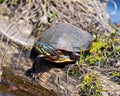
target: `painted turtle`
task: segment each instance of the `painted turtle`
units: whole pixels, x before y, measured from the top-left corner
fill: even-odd
[[[36,66],[38,65],[40,57],[50,61],[57,63],[69,62],[78,60],[79,58],[79,56],[80,50],[84,51],[89,50],[89,49],[92,44],[93,39],[91,34],[87,32],[81,30],[75,26],[68,23],[63,23],[56,25],[43,32],[42,32],[41,36],[35,44],[31,51],[31,53],[30,57],[32,58],[36,58],[34,63],[33,64],[33,69],[36,70],[37,68]]]

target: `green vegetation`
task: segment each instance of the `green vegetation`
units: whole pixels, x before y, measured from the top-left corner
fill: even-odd
[[[8,2],[6,2],[7,6],[3,9],[7,8],[11,10],[5,11],[3,10],[4,15],[9,16],[9,18],[13,18],[17,20],[17,21],[22,20],[20,21],[25,20],[29,24],[33,24],[33,34],[36,34],[35,37],[39,37],[41,33],[41,30],[45,30],[46,29],[57,22],[68,22],[72,24],[74,24],[78,26],[82,26],[82,29],[84,29],[89,32],[98,33],[96,34],[100,36],[96,36],[96,40],[93,42],[92,46],[89,51],[90,52],[81,52],[78,66],[74,67],[69,71],[69,75],[71,75],[74,77],[80,77],[83,73],[84,72],[80,70],[80,65],[84,63],[88,64],[90,66],[98,66],[102,67],[107,66],[105,67],[113,66],[114,64],[113,60],[115,61],[120,60],[120,34],[118,34],[116,29],[111,33],[101,33],[104,31],[95,31],[100,28],[104,30],[104,26],[108,28],[109,30],[109,26],[106,26],[105,22],[101,22],[107,20],[99,20],[99,15],[103,18],[104,17],[106,17],[101,13],[105,13],[96,9],[103,9],[101,8],[96,8],[95,1],[92,6],[97,10],[92,10],[94,11],[88,9],[92,9],[91,5],[90,8],[86,6],[87,2],[87,0],[85,5],[84,2],[82,7],[82,3],[78,4],[73,3],[73,6],[70,2],[70,7],[67,3],[63,5],[63,7],[60,5],[64,4],[59,1],[59,0],[56,2],[53,0],[48,1],[44,0],[18,0],[7,0]],[[93,72],[94,73],[86,74],[84,78],[82,84],[80,88],[80,92],[81,96],[101,96],[101,93],[103,89],[102,86],[99,75],[97,73]],[[27,82],[24,85],[24,81],[18,80],[19,78],[15,76],[13,77],[9,77],[8,79],[16,81],[16,84],[20,82],[20,86],[22,85],[24,88],[27,87],[31,88],[31,90],[37,90],[41,92],[44,90],[37,87],[39,87],[38,85],[34,87]],[[112,73],[113,76],[117,76],[120,77],[120,73],[116,71]],[[23,51],[27,51],[30,49],[24,46]],[[1,0],[0,0],[0,4],[4,3],[6,0]],[[93,19],[98,19],[97,21],[99,21],[98,24],[95,24],[96,20],[91,20]],[[48,22],[42,22],[46,20]],[[82,19],[84,18],[82,17],[88,17],[86,18]],[[96,2],[97,6],[99,5]],[[100,14],[95,14],[95,13],[99,13]],[[96,15],[96,18],[93,17]],[[46,17],[47,18],[42,18],[42,17]],[[89,0],[88,0],[88,4],[89,4]],[[73,13],[78,13],[78,16],[77,14]],[[93,12],[93,16],[92,18],[92,14]],[[112,24],[111,27],[113,27]],[[56,19],[58,18],[59,20]],[[90,27],[92,26],[93,28]]]
[[[80,87],[80,96],[102,96],[101,92],[103,91],[103,87],[99,76],[96,72],[92,72],[90,73],[85,75],[84,79]]]
[[[0,0],[0,4],[4,3],[6,1],[4,0]]]
[[[107,63],[110,63],[107,65],[110,65],[111,61],[110,59],[113,58],[111,59],[118,60],[120,58],[119,53],[120,55],[120,48],[119,44],[120,38],[119,39],[120,34],[116,33],[118,32],[115,32],[111,33],[105,33],[103,36],[105,37],[96,36],[100,38],[96,38],[96,39],[93,43],[91,48],[90,48],[89,52],[85,52],[81,53],[79,64],[79,65],[85,62],[86,63],[91,66],[98,66],[105,67],[103,66]],[[105,61],[110,61],[108,62]]]
[[[24,46],[23,49],[23,51],[28,51],[32,49],[28,47],[27,47]]]
[[[82,55],[80,57],[79,65],[83,64],[81,63],[86,63],[90,66],[98,66],[102,67],[106,66],[107,67],[111,66],[114,67],[114,62],[116,59],[116,61],[120,59],[120,45],[119,47],[120,43],[120,37],[119,39],[120,34],[115,31],[116,32],[109,33],[105,33],[102,37],[98,36],[100,38],[96,38],[96,39],[93,43],[91,48],[90,48],[89,52],[85,52],[81,53]],[[104,91],[102,85],[100,78],[98,74],[94,72],[88,74],[86,74],[84,78],[80,87],[80,96],[102,96],[101,92]],[[119,79],[120,75],[120,72],[116,71],[115,70],[112,74],[113,77],[118,77]],[[114,61],[112,61],[113,59]]]
[[[114,71],[112,74],[112,76],[115,76],[120,77],[120,72]]]
[[[76,78],[77,78],[83,75],[84,74],[84,70],[81,70],[80,67],[76,66],[73,66],[69,71],[69,73],[68,74],[73,77]]]
[[[99,40],[99,41],[93,43],[93,44],[90,50],[90,55],[87,55],[86,58],[87,59],[89,64],[92,65],[96,64],[95,63],[100,61],[103,60],[102,48],[105,48],[107,44],[105,43],[107,42],[103,42]]]
[[[13,0],[12,5],[17,6],[19,4],[19,0]]]
[[[52,12],[50,15],[50,20],[49,21],[51,22],[57,18],[57,13],[56,12]]]

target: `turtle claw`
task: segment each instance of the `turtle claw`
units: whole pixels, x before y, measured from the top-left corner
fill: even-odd
[[[38,75],[39,74],[33,73],[31,75],[33,81],[37,81]]]
[[[41,75],[41,71],[40,73],[31,73],[32,82],[33,81],[38,82],[39,79],[42,74]]]

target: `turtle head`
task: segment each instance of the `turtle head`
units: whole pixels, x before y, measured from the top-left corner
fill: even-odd
[[[39,54],[42,54],[42,50],[44,45],[42,44],[35,44],[34,47]]]
[[[34,47],[39,54],[46,56],[51,56],[56,54],[55,49],[55,48],[50,45],[50,44],[42,42],[37,42]]]

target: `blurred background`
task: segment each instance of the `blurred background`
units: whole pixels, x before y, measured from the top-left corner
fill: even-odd
[[[111,21],[115,24],[120,24],[120,0],[109,0],[107,4],[106,10],[110,17]]]

